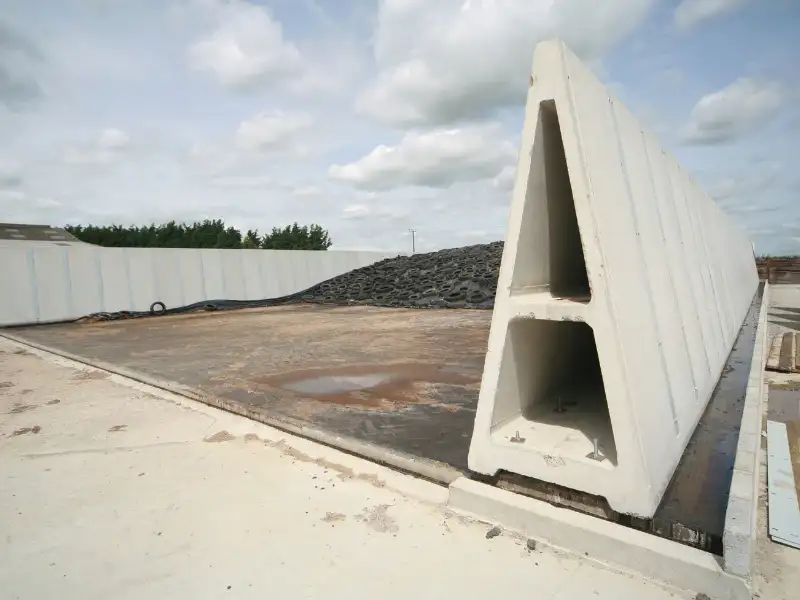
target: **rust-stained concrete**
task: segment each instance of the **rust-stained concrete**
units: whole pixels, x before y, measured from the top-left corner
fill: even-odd
[[[273,417],[309,423],[335,433],[370,442],[465,469],[491,314],[488,310],[423,310],[300,305],[210,314],[206,313],[88,324],[44,326],[14,330],[15,334],[37,343],[177,383],[263,411]]]

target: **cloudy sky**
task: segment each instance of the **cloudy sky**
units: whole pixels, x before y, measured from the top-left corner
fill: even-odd
[[[537,40],[561,36],[662,141],[735,219],[748,229],[760,252],[800,252],[800,1],[789,0],[0,0],[0,221],[63,223],[143,223],[220,217],[241,228],[267,229],[294,221],[323,224],[340,248],[409,249],[409,227],[417,229],[418,248],[430,249],[503,239],[533,49]]]

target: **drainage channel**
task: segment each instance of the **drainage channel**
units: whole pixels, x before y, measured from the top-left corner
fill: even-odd
[[[764,288],[762,283],[758,288],[713,394],[692,436],[654,516],[650,520],[614,512],[604,498],[509,473],[502,473],[493,478],[473,477],[507,490],[585,513],[718,555],[722,555],[722,537],[747,387]]]

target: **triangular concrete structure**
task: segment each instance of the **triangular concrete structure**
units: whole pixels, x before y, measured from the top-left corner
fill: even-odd
[[[536,48],[507,234],[469,459],[470,469],[489,475],[504,470],[606,497],[614,510],[647,517],[652,516],[711,395],[757,289],[758,279],[750,241],[697,185],[679,165],[562,42],[548,40]]]

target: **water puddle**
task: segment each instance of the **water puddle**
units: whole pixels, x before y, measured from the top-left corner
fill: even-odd
[[[354,407],[379,408],[383,410],[395,410],[409,404],[434,403],[441,401],[436,396],[440,386],[453,386],[478,385],[481,375],[472,368],[456,365],[436,365],[421,363],[402,363],[377,365],[345,365],[336,367],[302,370],[254,379],[257,383],[286,390],[317,401]]]
[[[369,389],[389,382],[396,378],[391,374],[385,373],[377,373],[375,374],[344,376],[324,376],[287,383],[282,387],[299,393],[317,396],[331,395]]]

